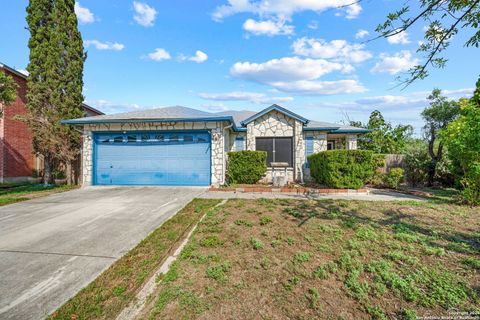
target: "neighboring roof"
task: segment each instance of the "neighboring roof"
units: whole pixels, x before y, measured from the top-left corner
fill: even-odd
[[[28,75],[25,74],[0,62],[0,68],[2,68],[6,70],[11,73],[12,73],[25,80],[27,80]],[[104,115],[104,113],[103,112],[88,105],[84,103],[82,103],[82,107],[94,113],[96,113],[100,115]]]
[[[122,113],[88,117],[61,121],[65,124],[79,125],[84,124],[107,123],[150,122],[191,121],[191,122],[206,121],[226,121],[231,123],[234,131],[246,131],[246,125],[255,119],[273,110],[284,113],[304,123],[304,130],[328,131],[334,133],[359,133],[368,132],[368,130],[349,126],[317,121],[310,121],[284,108],[277,105],[273,105],[259,112],[254,112],[245,110],[241,111],[226,111],[215,113],[208,112],[186,107],[178,106],[151,109]]]
[[[82,106],[83,108],[88,110],[94,113],[96,113],[100,115],[104,115],[105,114],[101,111],[88,105],[84,103],[82,103]]]
[[[309,123],[304,127],[304,131],[329,131],[333,133],[365,133],[370,132],[370,130],[346,125],[327,123],[329,122],[313,121],[309,121]]]
[[[255,114],[241,122],[242,126],[246,126],[247,124],[264,115],[274,110],[275,110],[282,113],[287,115],[303,123],[304,124],[308,123],[309,120],[295,113],[276,104],[274,104],[269,107]]]

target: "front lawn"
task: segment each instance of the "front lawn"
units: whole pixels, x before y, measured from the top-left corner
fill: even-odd
[[[42,196],[45,196],[54,193],[72,190],[77,186],[72,186],[62,185],[58,186],[54,185],[50,186],[44,186],[39,184],[21,183],[13,183],[9,184],[0,184],[0,206],[22,201],[28,200]]]
[[[437,201],[371,202],[336,200],[307,201],[287,200],[249,200],[235,199],[208,214],[168,273],[160,279],[157,292],[141,316],[148,319],[313,319],[411,319],[429,315],[446,316],[449,310],[479,312],[480,264],[480,210]]]

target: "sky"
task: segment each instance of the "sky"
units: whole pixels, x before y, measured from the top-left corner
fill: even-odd
[[[419,135],[422,124],[420,113],[428,103],[426,98],[433,88],[439,88],[452,99],[471,95],[476,80],[480,74],[479,49],[463,47],[470,32],[458,33],[444,55],[449,61],[445,69],[431,69],[428,79],[415,82],[404,90],[396,81],[397,76],[403,76],[409,68],[423,60],[423,55],[416,53],[426,25],[422,20],[410,30],[394,38],[373,40],[376,26],[384,21],[387,14],[398,9],[399,2],[391,0],[371,0],[341,8],[352,0],[178,0],[174,1],[160,0],[81,0],[76,2],[75,9],[88,57],[84,68],[84,94],[86,103],[106,113],[113,113],[179,105],[212,112],[231,110],[259,111],[275,102],[311,120],[334,122],[353,120],[367,121],[372,110],[380,110],[386,119],[395,124],[412,124]],[[28,43],[29,33],[25,26],[27,0],[0,0],[0,30],[2,37],[0,44],[0,62],[19,70],[25,70],[28,63]],[[412,8],[413,14],[419,8]]]

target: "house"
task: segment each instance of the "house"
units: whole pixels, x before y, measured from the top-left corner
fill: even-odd
[[[211,113],[184,107],[171,107],[124,113],[89,117],[64,121],[64,123],[83,127],[82,174],[83,185],[175,185],[204,186],[225,184],[228,151],[251,150],[265,150],[268,155],[268,166],[273,162],[288,162],[288,168],[281,170],[287,174],[289,182],[310,178],[306,156],[320,151],[339,148],[356,149],[357,136],[368,131],[360,128],[316,121],[311,121],[278,105],[273,105],[257,113],[248,111],[229,111],[217,113]],[[271,182],[273,169],[269,167],[265,180]]]
[[[26,107],[27,77],[26,75],[12,68],[0,63],[0,71],[10,75],[18,85],[16,101],[7,106],[0,106],[3,110],[3,114],[0,118],[0,183],[7,182],[25,181],[31,179],[34,172],[39,172],[43,169],[43,165],[41,157],[37,157],[33,152],[32,135],[28,127],[25,123],[15,119],[15,116],[19,116],[24,115],[28,112]],[[103,113],[85,104],[82,105],[86,116],[93,116],[102,115]]]

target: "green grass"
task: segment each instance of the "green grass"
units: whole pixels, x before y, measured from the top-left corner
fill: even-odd
[[[7,184],[0,184],[0,206],[6,205],[27,200],[44,195],[47,195],[53,193],[68,191],[76,188],[76,186],[58,185],[45,186],[37,184],[25,183],[9,183]]]
[[[230,200],[218,210],[212,212],[193,234],[170,274],[161,279],[151,305],[145,309],[142,316],[147,319],[222,319],[226,317],[251,319],[261,314],[264,319],[413,319],[434,314],[448,314],[448,310],[475,311],[480,303],[477,284],[480,280],[478,259],[480,234],[471,230],[480,230],[480,213],[477,209],[450,203],[437,203],[430,201],[415,203],[315,200],[302,201],[261,199],[263,200]],[[234,221],[255,221],[251,228]],[[273,221],[263,224],[261,217],[272,217]]]
[[[170,251],[184,236],[193,225],[206,213],[211,213],[220,200],[202,199],[196,199],[190,202],[187,206],[144,239],[133,249],[117,261],[105,271],[101,275],[62,306],[48,318],[53,319],[114,319],[135,297],[136,292],[167,256]],[[162,293],[158,300],[157,304],[162,305],[167,304],[171,299],[181,298],[182,303],[198,306],[200,302],[192,292],[188,292],[177,289],[172,289]],[[176,261],[167,273],[156,280],[169,283],[173,282],[181,276],[181,271]],[[184,260],[193,254],[193,246],[182,252]],[[218,244],[218,239],[213,241]]]

